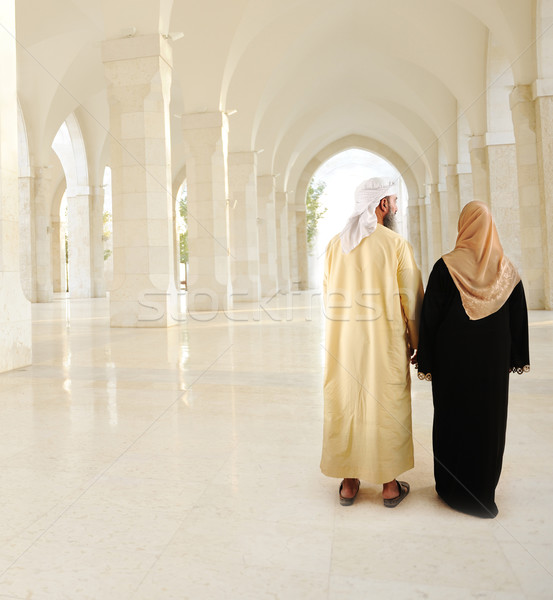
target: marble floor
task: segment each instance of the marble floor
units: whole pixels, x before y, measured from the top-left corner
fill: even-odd
[[[413,408],[416,466],[403,477],[411,483],[412,494],[395,510],[383,508],[377,487],[364,484],[352,508],[338,505],[337,481],[323,477],[319,470],[322,424],[323,337],[318,297],[305,293],[274,298],[259,310],[247,306],[226,315],[199,314],[168,330],[109,329],[107,300],[64,300],[33,306],[34,365],[0,375],[0,599],[76,600],[263,599],[471,598],[504,600],[553,598],[553,312],[531,312],[532,371],[511,377],[510,413],[504,468],[497,495],[500,514],[495,520],[481,520],[455,513],[440,502],[433,491],[431,444],[431,401],[429,384],[413,380]]]

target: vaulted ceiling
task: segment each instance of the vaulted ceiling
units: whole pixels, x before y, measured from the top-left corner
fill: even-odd
[[[295,186],[307,164],[319,153],[339,140],[354,136],[370,139],[401,158],[419,182],[428,176],[436,181],[440,161],[450,164],[460,163],[459,122],[468,135],[482,135],[489,129],[489,105],[486,90],[493,86],[494,68],[490,68],[491,44],[495,61],[507,65],[509,84],[530,84],[538,77],[536,22],[542,5],[535,0],[371,0],[205,0],[201,1],[123,0],[92,2],[85,0],[16,0],[19,95],[28,133],[31,158],[37,165],[48,158],[53,137],[65,119],[76,110],[97,179],[109,157],[106,142],[109,116],[101,48],[102,40],[126,35],[134,28],[137,34],[184,32],[184,37],[173,42],[172,114],[208,111],[238,111],[230,117],[229,151],[260,150],[258,168],[260,174],[281,173],[281,186]],[[172,117],[173,174],[183,170],[179,119]]]

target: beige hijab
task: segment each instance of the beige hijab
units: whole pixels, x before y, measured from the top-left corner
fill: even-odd
[[[473,200],[464,207],[459,217],[458,234],[454,250],[442,257],[456,286],[459,291],[464,309],[471,320],[481,319],[499,310],[520,280],[520,276],[510,261],[504,254],[490,210],[487,205]]]

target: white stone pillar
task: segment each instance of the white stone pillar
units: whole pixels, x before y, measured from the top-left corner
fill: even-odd
[[[104,203],[104,189],[101,187],[95,187],[91,188],[90,205],[91,233],[92,248],[91,246],[92,270],[92,293],[93,297],[105,297],[106,293],[106,287],[104,265],[103,219]]]
[[[295,204],[296,224],[296,245],[297,259],[298,281],[298,290],[307,290],[309,286],[308,283],[308,259],[307,238],[306,207],[305,203],[299,204],[301,205]]]
[[[449,165],[447,171],[446,182],[448,193],[448,220],[444,225],[447,229],[448,234],[447,238],[448,242],[444,249],[444,253],[454,248],[458,231],[458,220],[460,212],[465,205],[473,199],[472,179],[471,168],[469,164],[457,164],[455,165]]]
[[[67,195],[67,217],[69,256],[69,298],[88,298],[93,297],[93,274],[90,197],[88,193],[71,196]]]
[[[69,263],[69,294],[71,298],[81,298],[104,297],[105,291],[103,249],[103,188],[88,187],[81,190],[79,194],[69,195],[72,191],[68,191],[67,201],[68,205]],[[52,240],[53,268],[56,269],[57,254],[55,250],[55,242]],[[54,274],[54,290],[56,287],[56,278]]]
[[[447,222],[443,224],[443,228],[447,231],[447,243],[443,245],[445,249],[453,249],[456,239],[457,233],[458,219],[460,212],[460,200],[459,177],[457,170],[457,165],[448,165],[447,171],[446,182],[448,192],[447,203]]]
[[[418,204],[408,204],[408,239],[412,246],[417,264],[420,267],[422,263],[421,240],[421,229],[420,208]]]
[[[290,273],[290,257],[288,235],[288,213],[287,196],[285,192],[275,192],[275,204],[277,236],[278,264],[278,275],[279,291],[283,293],[289,292],[291,288]]]
[[[545,308],[544,274],[544,262],[545,256],[542,238],[542,225],[540,179],[538,164],[538,155],[536,131],[536,117],[535,104],[533,100],[531,86],[527,85],[519,85],[514,88],[510,96],[510,102],[515,138],[519,205],[521,250],[522,256],[522,276],[529,308],[536,309]]]
[[[446,182],[445,181],[438,184],[438,192],[440,212],[440,256],[450,248],[448,224],[449,206],[449,191]]]
[[[232,298],[234,302],[257,301],[260,297],[260,272],[259,259],[257,188],[257,155],[255,151],[229,153],[228,160],[228,172],[230,207],[229,213],[230,227],[230,261],[232,288]]]
[[[175,257],[174,264],[174,277],[177,290],[181,291],[180,261],[180,242],[179,233],[177,230],[177,214],[178,210],[177,205],[177,197],[182,181],[177,182],[173,179],[172,190],[172,200],[171,200],[173,231],[173,256]]]
[[[16,51],[15,20],[15,1],[8,0],[0,3],[0,55],[2,59],[2,83],[0,87],[0,134],[2,142],[0,146],[0,303],[2,309],[0,313],[0,371],[7,371],[27,365],[31,363],[31,306],[23,293],[20,281],[19,250],[19,207],[17,107]]]
[[[423,281],[426,282],[429,275],[429,258],[432,247],[431,236],[431,232],[429,226],[429,216],[430,212],[427,198],[421,197],[418,202],[419,206],[420,214],[421,247],[421,262],[420,264]]]
[[[27,172],[19,175],[19,235],[20,255],[19,253],[20,267],[21,286],[26,299],[32,302],[36,300],[36,289],[34,284],[33,271],[33,263],[35,259],[35,241],[33,233],[34,227],[32,201],[34,194],[34,182],[28,166]]]
[[[187,302],[189,310],[223,310],[229,306],[229,216],[227,160],[228,156],[228,118],[223,112],[182,115],[182,119],[187,177],[189,264],[187,294]]]
[[[275,202],[275,179],[271,174],[257,177],[258,203],[258,229],[259,251],[261,296],[265,297],[272,296],[278,289],[278,263],[276,229]]]
[[[487,162],[486,143],[484,135],[480,135],[471,137],[469,143],[470,156],[473,185],[473,200],[482,201],[489,205],[489,200],[488,167]]]
[[[486,162],[488,167],[489,203],[504,251],[516,266],[521,270],[520,221],[517,174],[516,165],[516,150],[512,133],[487,133],[486,138]]]
[[[288,234],[289,261],[290,267],[290,283],[292,291],[298,291],[300,282],[298,255],[297,232],[297,225],[296,206],[290,200],[290,194],[286,192],[287,200]]]
[[[50,238],[51,240],[51,262],[52,274],[53,292],[57,293],[66,292],[65,263],[65,239],[62,240],[62,231],[60,217],[52,217]]]
[[[472,201],[474,199],[473,182],[472,171],[471,173],[470,165],[458,165],[458,169],[460,166],[463,170],[459,172],[458,178],[459,180],[460,209],[461,211],[465,205]]]
[[[46,167],[37,167],[33,169],[34,175],[34,195],[31,199],[31,220],[33,224],[31,234],[34,239],[34,255],[32,259],[32,274],[34,293],[33,295],[37,302],[51,302],[53,297],[53,290],[51,256],[51,225],[50,221],[51,181],[50,169]]]
[[[536,108],[536,128],[539,170],[538,171],[540,187],[542,229],[541,227],[544,262],[544,307],[549,310],[553,309],[553,79],[542,79],[536,81],[532,86],[532,90]]]
[[[430,227],[432,244],[430,248],[429,265],[433,265],[435,261],[439,259],[442,254],[442,214],[440,202],[440,193],[438,184],[427,184],[427,192],[429,200],[430,215]]]
[[[134,327],[166,327],[173,324],[176,313],[176,291],[174,283],[172,210],[170,160],[169,106],[172,71],[172,57],[169,42],[159,34],[105,41],[103,45],[103,57],[108,86],[108,97],[110,109],[111,158],[113,201],[114,275],[110,298],[111,326]]]

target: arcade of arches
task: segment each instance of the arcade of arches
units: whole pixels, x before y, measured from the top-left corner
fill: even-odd
[[[2,57],[0,183],[1,188],[0,293],[2,297],[0,371],[31,363],[31,302],[50,302],[59,286],[56,261],[60,254],[60,200],[67,197],[72,298],[109,297],[110,322],[113,327],[165,327],[173,325],[177,295],[175,196],[186,178],[188,198],[189,275],[187,301],[189,310],[221,309],[241,301],[257,301],[274,293],[305,289],[308,283],[304,193],[313,174],[326,159],[347,148],[363,148],[384,157],[401,172],[408,190],[408,233],[425,277],[436,258],[453,246],[459,210],[472,198],[490,204],[507,251],[521,271],[531,309],[553,308],[553,0],[435,0],[361,1],[206,0],[202,2],[163,0],[88,2],[84,0],[5,0],[1,6],[0,51]],[[105,282],[102,239],[105,167],[111,168],[113,205],[113,277]]]

